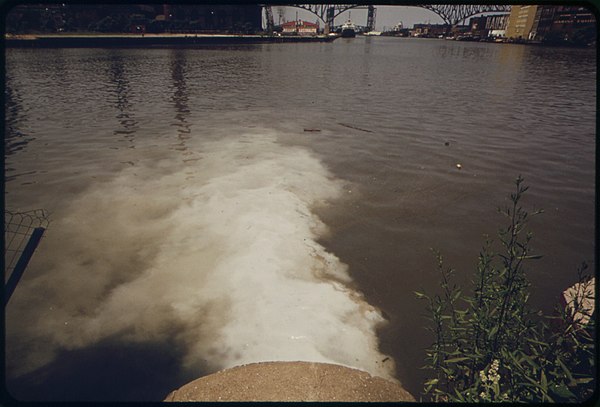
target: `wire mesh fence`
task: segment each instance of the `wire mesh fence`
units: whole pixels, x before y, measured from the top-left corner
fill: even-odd
[[[35,230],[40,228],[45,229],[48,227],[49,221],[48,213],[42,209],[37,209],[25,212],[21,212],[5,211],[5,277],[9,277],[14,271],[17,264],[33,235]]]

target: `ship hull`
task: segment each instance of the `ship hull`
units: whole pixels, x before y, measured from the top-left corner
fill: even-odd
[[[342,29],[341,36],[343,38],[352,38],[356,36],[356,33],[354,29],[344,29],[343,31]]]

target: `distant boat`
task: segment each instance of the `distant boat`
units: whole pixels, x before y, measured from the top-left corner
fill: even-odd
[[[351,38],[356,36],[356,28],[353,22],[349,19],[342,25],[341,30],[341,37],[347,38]]]
[[[379,36],[383,33],[379,31],[370,31],[363,34],[366,36]]]

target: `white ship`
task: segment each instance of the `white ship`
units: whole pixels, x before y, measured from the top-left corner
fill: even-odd
[[[351,38],[356,36],[356,28],[353,22],[349,19],[342,25],[341,30],[341,37],[347,38]]]

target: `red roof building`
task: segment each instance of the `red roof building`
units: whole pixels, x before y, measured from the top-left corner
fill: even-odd
[[[314,23],[307,22],[305,21],[300,20],[296,21],[292,21],[284,23],[281,26],[284,34],[310,35],[316,35],[318,31],[319,25]]]

